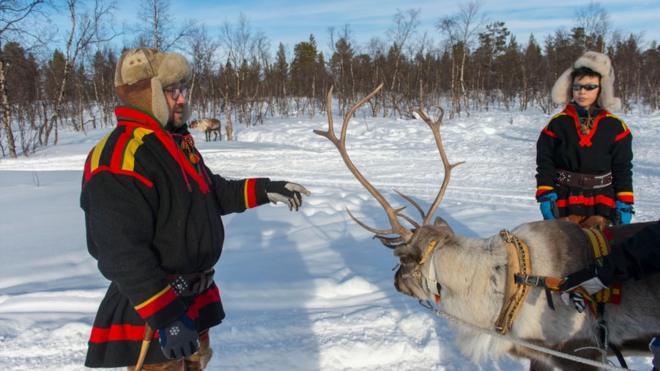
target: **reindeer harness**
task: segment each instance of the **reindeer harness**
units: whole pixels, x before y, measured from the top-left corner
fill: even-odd
[[[531,260],[528,246],[525,242],[507,230],[501,230],[500,235],[504,241],[507,252],[507,265],[506,282],[504,298],[504,302],[497,319],[495,322],[495,330],[504,336],[511,328],[516,317],[529,292],[530,286],[518,283],[516,280],[516,275],[521,275],[530,276],[532,269]]]
[[[433,254],[438,244],[438,240],[430,240],[425,249],[419,264],[418,264],[413,273],[416,275],[421,282],[426,284],[427,289],[432,293],[433,293],[436,305],[440,303],[441,297],[441,285],[437,282],[436,278],[435,264],[431,263],[429,266],[428,271],[426,275],[426,280],[421,280],[422,275],[421,271],[421,267],[426,263]]]
[[[507,251],[507,271],[504,301],[501,309],[495,324],[495,328],[498,333],[504,335],[510,330],[517,315],[529,292],[530,286],[519,282],[517,277],[522,276],[531,277],[532,268],[529,249],[526,243],[510,232],[506,230],[501,230],[500,235],[505,243]],[[436,281],[435,264],[429,264],[425,282],[427,288],[435,297],[436,305],[440,300],[441,285]],[[422,255],[422,257],[414,273],[421,281],[421,267],[428,261],[435,249],[438,243],[436,240],[431,240],[427,245]]]
[[[522,304],[525,300],[530,286],[544,287],[549,306],[554,310],[550,291],[559,291],[559,286],[562,282],[562,278],[537,276],[531,275],[531,263],[528,246],[516,236],[506,230],[501,230],[500,235],[505,242],[508,260],[504,303],[495,324],[495,330],[503,336],[510,330]],[[619,349],[609,342],[607,325],[603,317],[605,303],[619,304],[621,297],[621,284],[615,284],[611,287],[603,289],[592,296],[580,288],[576,289],[587,299],[592,314],[598,318],[598,348],[602,354],[603,362],[607,361],[607,352],[609,346],[623,367],[627,367],[625,360]],[[583,232],[587,238],[592,249],[594,260],[609,254],[610,248],[607,233],[595,228],[583,228]]]
[[[501,230],[500,235],[504,242],[507,253],[506,281],[504,299],[500,312],[495,322],[495,330],[503,336],[509,332],[529,292],[530,287],[540,287],[545,289],[549,306],[554,310],[551,295],[552,291],[559,291],[559,286],[562,282],[562,278],[532,275],[532,264],[528,245],[508,230]],[[430,240],[423,253],[420,261],[413,274],[426,285],[427,289],[433,294],[436,304],[440,303],[441,295],[441,286],[436,279],[435,264],[429,264],[425,275],[426,280],[422,281],[421,267],[430,259],[438,244],[437,240]],[[604,303],[611,303],[618,304],[620,300],[620,284],[596,293],[593,297],[585,293],[590,305],[590,309],[594,315],[602,314]],[[596,259],[609,254],[609,246],[607,237],[602,231],[595,229],[582,229],[589,241]]]
[[[597,317],[601,317],[604,310],[604,305],[608,303],[619,304],[621,300],[621,284],[616,283],[590,296],[586,291],[581,288],[574,289],[587,299],[591,313]],[[552,291],[560,291],[559,285],[563,282],[562,278],[531,275],[527,274],[515,274],[516,284],[545,288],[549,306],[554,309],[550,293]],[[602,231],[596,228],[583,228],[582,230],[586,237],[593,253],[593,260],[601,258],[609,254],[611,250],[609,242],[612,238],[609,234],[608,230]]]
[[[508,259],[504,303],[495,323],[495,330],[504,335],[510,330],[519,311],[528,294],[530,286],[545,288],[549,306],[554,309],[550,292],[558,290],[562,279],[555,277],[545,277],[531,275],[532,267],[530,258],[529,249],[525,242],[505,229],[499,233],[505,243]],[[585,292],[581,293],[588,299],[592,313],[597,316],[602,316],[605,303],[619,304],[621,297],[621,285],[613,285],[613,287],[604,289],[592,296]],[[591,228],[582,230],[589,241],[595,259],[608,255],[610,251],[608,240],[605,233],[597,229]]]

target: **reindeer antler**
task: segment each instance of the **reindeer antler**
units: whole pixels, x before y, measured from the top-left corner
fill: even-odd
[[[429,117],[421,107],[415,111],[422,120],[428,125],[432,132],[442,161],[445,172],[444,178],[440,189],[434,201],[425,216],[424,215],[423,225],[429,224],[431,223],[431,219],[443,198],[451,176],[451,170],[457,166],[464,163],[464,161],[459,162],[454,164],[450,164],[443,145],[440,131],[440,127],[444,114],[444,110],[440,107],[438,107],[440,111],[438,118],[435,121],[429,118]],[[408,201],[416,205],[412,200]]]
[[[380,84],[376,89],[355,104],[344,117],[339,140],[335,135],[332,116],[332,94],[333,88],[331,87],[327,94],[326,101],[328,120],[328,131],[314,130],[314,133],[325,137],[336,146],[345,164],[357,179],[381,205],[387,214],[391,229],[377,229],[369,226],[359,220],[347,209],[350,217],[361,226],[371,232],[385,245],[393,249],[407,243],[413,236],[413,231],[401,225],[399,217],[403,218],[415,228],[419,228],[419,224],[406,215],[401,213],[405,207],[393,208],[371,183],[366,179],[353,163],[346,150],[346,133],[350,119],[357,109],[378,93],[384,85]],[[465,162],[450,164],[445,151],[440,132],[440,126],[445,112],[442,108],[438,107],[440,111],[437,120],[431,120],[421,107],[415,111],[420,119],[424,121],[432,131],[445,171],[443,182],[434,201],[426,213],[413,199],[395,190],[402,198],[410,203],[419,211],[423,220],[422,225],[428,225],[443,198],[451,176],[451,169]],[[399,235],[394,237],[391,235]]]
[[[348,211],[351,218],[364,228],[375,234],[375,237],[379,239],[383,244],[391,248],[394,248],[409,241],[413,234],[411,230],[402,226],[398,219],[399,215],[407,220],[412,220],[408,217],[400,214],[403,208],[394,209],[374,186],[368,181],[356,167],[348,155],[346,148],[346,134],[349,122],[355,111],[373,97],[383,88],[382,82],[378,87],[351,107],[344,117],[341,130],[340,138],[338,140],[334,132],[332,114],[332,94],[333,88],[331,87],[327,95],[326,107],[328,119],[328,131],[314,130],[314,133],[323,136],[332,142],[337,148],[344,162],[355,177],[381,205],[387,214],[391,228],[389,229],[376,229],[368,226],[356,218]],[[392,235],[399,235],[396,237],[387,237]]]

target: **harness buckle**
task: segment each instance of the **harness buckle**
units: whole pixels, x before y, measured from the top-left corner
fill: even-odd
[[[540,286],[544,286],[543,280],[540,276],[528,275],[515,274],[515,282],[518,284],[537,287]]]

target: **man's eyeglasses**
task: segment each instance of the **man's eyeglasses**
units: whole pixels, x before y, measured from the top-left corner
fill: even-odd
[[[599,86],[598,84],[583,84],[585,85],[579,84],[573,84],[572,86],[572,90],[575,91],[579,91],[582,89],[586,90],[587,91],[592,91],[600,87]]]
[[[168,94],[173,100],[177,100],[182,94],[185,97],[187,94],[187,87],[169,87],[164,89],[164,92]]]

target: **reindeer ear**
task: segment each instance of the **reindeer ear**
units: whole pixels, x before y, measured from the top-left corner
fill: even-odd
[[[436,217],[434,221],[434,226],[439,228],[442,229],[442,234],[446,234],[450,236],[452,236],[455,234],[449,225],[444,219],[440,217]]]
[[[407,244],[399,247],[394,250],[394,255],[400,258],[407,257],[419,262],[430,244],[434,246],[439,245],[439,247],[445,244],[445,241],[452,237],[454,234],[450,227],[442,219],[438,219],[445,224],[435,225],[426,225],[419,228],[415,233],[411,241]],[[435,222],[439,222],[437,218]]]
[[[447,222],[442,218],[440,217],[436,217],[434,220],[434,226],[449,226]]]

